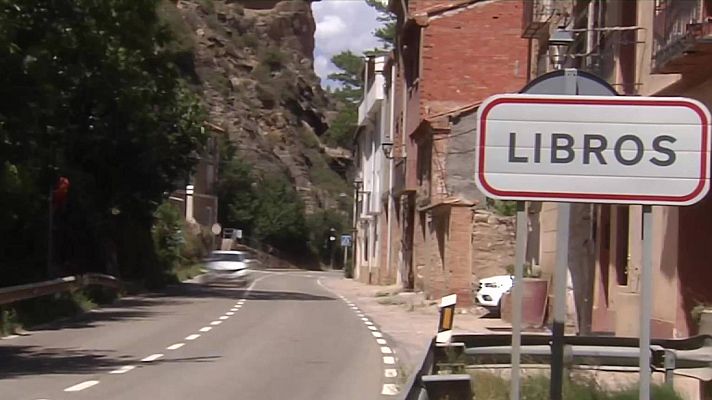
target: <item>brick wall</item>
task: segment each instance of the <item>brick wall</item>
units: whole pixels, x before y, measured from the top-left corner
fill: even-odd
[[[518,1],[502,0],[493,2],[484,2],[471,8],[460,9],[459,13],[453,11],[439,18],[431,18],[431,22],[425,29],[422,47],[422,70],[420,84],[421,101],[451,101],[472,102],[481,100],[495,93],[519,91],[526,83],[528,41],[521,38],[522,3]],[[443,2],[421,0],[417,3],[443,3]]]

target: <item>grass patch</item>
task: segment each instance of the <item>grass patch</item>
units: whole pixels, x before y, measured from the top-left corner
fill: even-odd
[[[567,380],[564,385],[563,396],[564,400],[638,400],[638,387],[630,387],[617,390],[610,390],[602,388],[593,378],[577,375],[575,379]],[[502,376],[488,372],[472,372],[474,396],[479,400],[509,400],[510,381]],[[521,382],[521,400],[549,400],[549,377],[545,375],[525,376]],[[670,386],[661,385],[653,385],[651,391],[651,400],[683,400]]]
[[[14,303],[11,305],[3,306],[0,312],[0,333],[3,335],[10,334],[22,328],[27,328],[59,319],[75,316],[92,309],[97,306],[97,301],[91,298],[89,294],[81,289],[76,291],[60,293],[29,299]]]
[[[181,282],[192,278],[201,274],[203,265],[204,264],[196,263],[197,264],[181,265],[174,268],[173,273],[178,281]]]

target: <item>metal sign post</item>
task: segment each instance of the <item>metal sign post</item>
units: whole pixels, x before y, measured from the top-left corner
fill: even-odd
[[[516,239],[515,256],[514,281],[512,291],[512,332],[511,379],[510,400],[519,400],[520,378],[521,333],[523,285],[523,274],[525,259],[527,240],[527,226],[526,203],[522,201],[517,201],[516,226]]]
[[[640,327],[639,346],[640,352],[639,363],[640,375],[639,400],[650,400],[651,369],[651,365],[650,361],[651,357],[650,345],[651,337],[651,327],[650,322],[652,315],[652,286],[653,282],[652,277],[652,207],[649,205],[643,205],[643,232],[642,267],[640,293]]]

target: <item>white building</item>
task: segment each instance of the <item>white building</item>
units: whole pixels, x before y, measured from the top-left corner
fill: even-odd
[[[364,282],[384,284],[394,283],[395,275],[391,267],[390,247],[391,243],[391,226],[389,216],[392,216],[393,202],[390,195],[392,162],[384,151],[392,141],[392,131],[393,127],[391,95],[387,67],[388,56],[383,55],[366,56],[363,72],[364,92],[358,111],[358,126],[355,136],[355,159],[356,177],[360,187],[355,203],[355,235],[354,278]]]

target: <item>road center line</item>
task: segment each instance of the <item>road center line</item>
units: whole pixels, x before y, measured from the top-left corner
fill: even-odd
[[[161,358],[165,355],[164,354],[156,353],[158,354],[153,354],[141,359],[141,362],[151,362]]]
[[[220,320],[226,320],[230,317],[226,315],[222,315],[224,316],[220,316],[219,319]]]
[[[380,338],[376,339],[376,340],[379,345],[383,345],[387,344],[386,340],[381,338]]]
[[[381,338],[383,336],[382,333],[381,333],[377,331],[372,331],[374,332],[371,332],[373,336],[377,338]]]
[[[224,315],[229,316],[233,316],[235,313],[231,311],[230,312],[226,312],[226,314]]]
[[[198,331],[203,332],[207,332],[211,330],[212,328],[213,327],[209,327],[207,326],[202,328]]]
[[[66,392],[76,392],[89,388],[98,384],[99,384],[99,380],[89,380],[69,387],[63,390]]]
[[[384,376],[388,378],[392,378],[397,377],[398,374],[396,369],[385,369],[384,372]]]
[[[368,329],[373,330],[374,330],[374,331],[378,329],[379,328],[375,328],[377,327],[370,325],[372,326],[368,326],[367,325]]]
[[[382,346],[381,348],[381,352],[384,354],[392,354],[392,350],[390,348],[386,346]]]
[[[391,356],[384,356],[383,358],[383,362],[384,364],[393,365],[395,364],[395,358]]]
[[[167,347],[166,349],[169,350],[176,350],[184,346],[186,344],[184,343],[177,343]]]
[[[200,337],[202,335],[198,334],[192,334],[186,337],[185,336],[185,340],[191,341],[196,339]]]
[[[213,321],[209,324],[211,325],[215,325],[213,326],[219,325],[223,322],[222,321],[216,320],[214,321]]]
[[[127,366],[123,366],[115,370],[108,372],[111,374],[123,374],[128,372],[136,368],[135,366],[131,365],[125,365]]]

